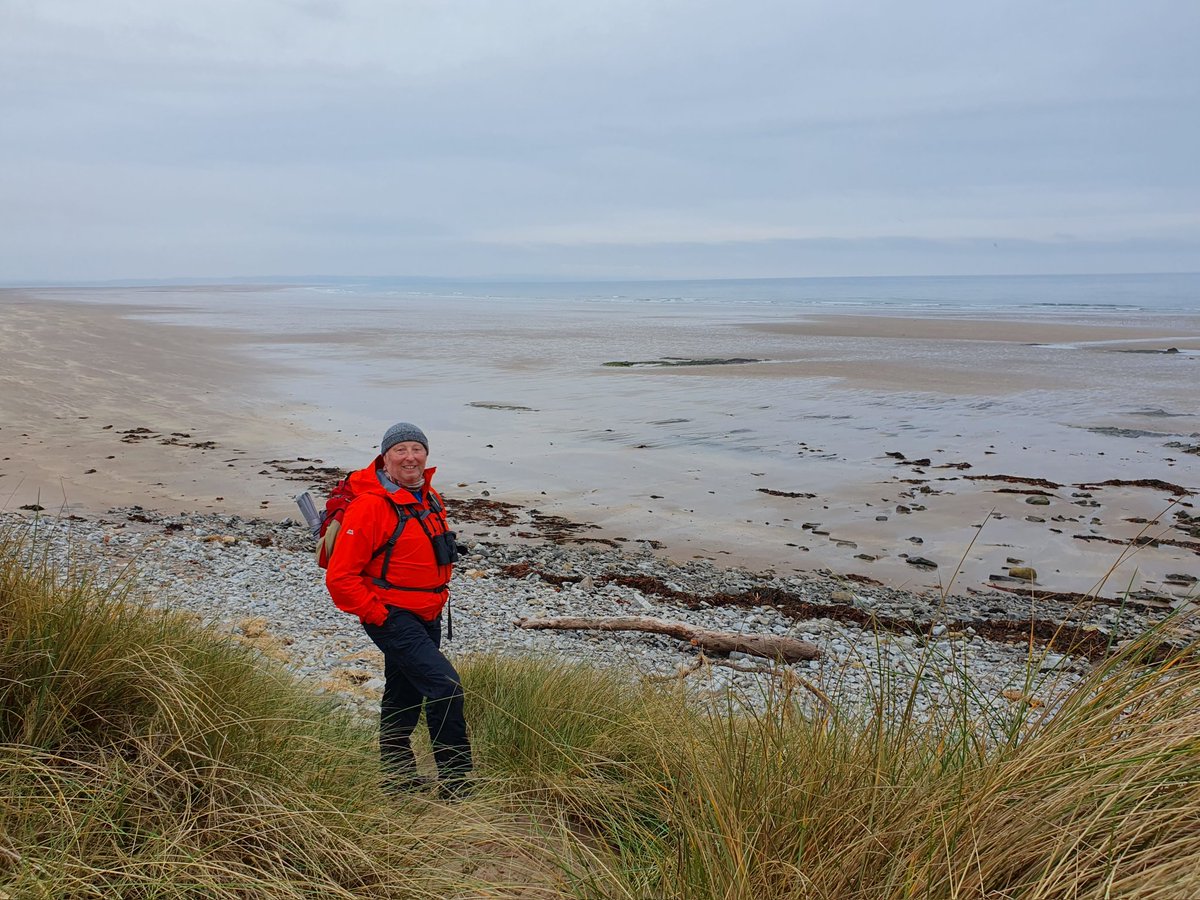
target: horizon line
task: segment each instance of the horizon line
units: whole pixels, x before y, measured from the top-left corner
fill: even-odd
[[[1118,272],[993,273],[953,274],[948,273],[847,275],[748,275],[705,277],[639,277],[619,276],[567,277],[530,274],[518,276],[508,275],[465,275],[459,276],[396,274],[377,275],[363,274],[338,275],[328,274],[145,277],[137,276],[97,279],[54,280],[41,278],[31,279],[0,280],[1,289],[69,287],[235,286],[239,285],[276,286],[355,282],[402,281],[433,283],[554,284],[632,283],[743,282],[926,279],[948,279],[1111,278],[1159,276],[1200,276],[1200,271],[1184,270]]]

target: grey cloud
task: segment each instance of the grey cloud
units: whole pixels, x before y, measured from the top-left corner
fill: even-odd
[[[102,0],[90,6],[49,0],[5,11],[0,27],[0,164],[0,202],[6,210],[0,278],[107,266],[134,275],[165,258],[144,256],[147,235],[170,244],[177,273],[284,270],[308,263],[314,239],[327,249],[324,271],[377,271],[389,266],[500,272],[514,252],[523,272],[599,270],[747,275],[838,266],[882,271],[940,271],[937,266],[1063,266],[1197,266],[1191,238],[1200,215],[1200,61],[1191,37],[1200,31],[1200,7],[1186,0],[950,3],[716,2],[477,2],[426,4],[307,0],[249,5],[217,0],[200,8]],[[396,253],[391,240],[404,234],[437,241],[409,257]],[[834,236],[846,244],[776,244],[772,236]],[[989,235],[1005,243],[1002,255],[960,241]],[[1076,233],[1082,243],[1053,240],[1058,232]],[[1101,239],[1119,242],[1111,254],[1098,249]],[[64,228],[78,251],[62,252]]]

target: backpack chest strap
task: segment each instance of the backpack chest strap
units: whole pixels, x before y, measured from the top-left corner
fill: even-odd
[[[407,523],[411,518],[416,520],[427,538],[432,539],[432,535],[423,523],[432,514],[441,512],[442,506],[438,503],[436,494],[430,491],[428,509],[416,504],[400,504],[385,495],[385,498],[397,514],[397,523],[390,538],[373,552],[371,559],[383,555],[379,578],[372,579],[375,584],[386,589],[395,590],[409,590],[425,592],[439,592],[449,586],[444,584],[429,588],[410,588],[394,585],[387,581],[387,573],[395,547]]]

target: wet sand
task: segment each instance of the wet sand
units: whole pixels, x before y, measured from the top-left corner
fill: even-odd
[[[18,291],[0,291],[0,474],[0,506],[10,509],[37,504],[53,512],[135,505],[174,511],[225,510],[250,514],[281,502],[277,480],[259,474],[266,459],[292,449],[293,430],[279,415],[282,410],[269,395],[265,368],[237,349],[243,338],[231,332],[160,325],[128,318],[128,307],[103,304],[59,302]]]
[[[1194,386],[1199,379],[1200,320],[1191,316],[1153,323],[876,316],[702,317],[687,311],[640,313],[631,321],[605,310],[566,310],[557,315],[474,307],[370,329],[352,318],[342,330],[172,323],[179,306],[68,301],[46,292],[0,291],[0,415],[0,494],[6,509],[37,503],[51,510],[136,505],[168,511],[217,510],[276,518],[296,515],[291,496],[334,470],[368,461],[379,429],[395,418],[415,418],[431,434],[440,483],[449,495],[509,501],[596,526],[575,537],[654,541],[665,554],[782,572],[821,568],[912,590],[971,589],[1019,564],[1035,566],[1041,590],[1089,592],[1125,552],[1128,556],[1102,587],[1109,597],[1128,586],[1174,598],[1196,594],[1167,576],[1200,574],[1200,536],[1191,533],[1196,497],[1159,486],[1093,485],[1101,481],[1150,479],[1194,493],[1200,485],[1200,416]],[[746,365],[613,369],[604,361],[745,356],[766,361]],[[983,474],[1050,480],[1053,487],[967,477]],[[400,354],[394,340],[398,324],[410,329]]]

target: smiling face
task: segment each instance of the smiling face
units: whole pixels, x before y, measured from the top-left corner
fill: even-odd
[[[417,486],[423,482],[428,452],[422,444],[416,441],[402,441],[390,447],[383,456],[383,465],[385,472],[392,481],[403,486]]]

